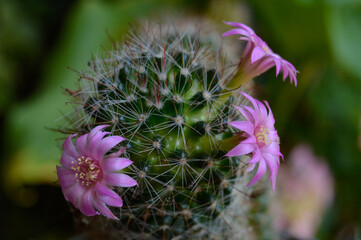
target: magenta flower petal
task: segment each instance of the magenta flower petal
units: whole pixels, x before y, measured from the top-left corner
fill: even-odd
[[[110,153],[108,156],[107,154],[107,158],[119,157],[119,156],[125,152],[126,148],[122,148],[118,151],[113,153]]]
[[[95,134],[91,138],[89,133],[88,139],[88,143],[87,148],[88,146],[87,152],[89,152],[91,157],[97,158],[98,149],[97,149],[101,140],[105,135],[109,134],[109,132],[99,132]]]
[[[222,37],[233,35],[237,34],[240,35],[246,35],[247,33],[246,31],[239,29],[233,29],[231,30],[230,30],[222,34]]]
[[[253,136],[252,135],[245,140],[240,143],[244,144],[249,144],[254,145],[257,141],[257,139]]]
[[[264,148],[263,153],[265,154],[269,154],[273,156],[280,156],[281,158],[282,154],[281,152],[280,154],[279,148],[275,146],[270,146],[272,147],[268,147]],[[276,144],[278,143],[273,143],[270,145]]]
[[[249,163],[249,164],[246,170],[245,169],[245,173],[251,172],[255,167],[257,164],[255,163]]]
[[[120,196],[106,185],[102,183],[97,183],[95,187],[96,194],[100,196],[108,196],[114,198],[116,198]]]
[[[65,166],[70,168],[72,166],[73,162],[76,162],[78,157],[74,157],[74,156],[69,154],[68,152],[64,151],[63,153],[60,161],[61,165]]]
[[[102,201],[106,204],[110,206],[117,207],[122,207],[123,205],[123,201],[121,197],[119,196],[116,198],[111,197],[107,196],[102,196],[100,197]]]
[[[127,167],[133,163],[130,159],[124,158],[108,158],[104,161],[103,165],[105,170],[109,172],[114,172],[123,169]]]
[[[61,186],[67,188],[75,184],[74,181],[74,176],[73,171],[69,170],[69,169],[57,166],[56,165],[57,171],[57,172],[59,180]]]
[[[276,68],[276,76],[278,76],[278,75],[281,70],[281,65],[282,65],[280,60],[279,59],[275,59],[274,61]]]
[[[273,114],[267,101],[265,101],[265,103],[268,109],[269,115],[268,113],[267,121],[267,125],[270,126],[270,127],[274,125],[275,122],[275,118],[274,120]]]
[[[259,149],[257,148],[254,152],[253,157],[246,163],[254,164],[260,161],[260,160],[264,160],[262,159],[263,157]]]
[[[93,199],[92,201],[93,195],[93,191],[91,190],[87,190],[89,191],[85,191],[78,203],[79,209],[84,215],[89,216],[98,215],[98,214],[95,210],[93,204]]]
[[[257,61],[266,55],[266,53],[262,48],[257,46],[257,47],[254,48],[251,55],[251,63],[253,63]]]
[[[256,112],[257,112],[257,111],[259,108],[258,103],[260,102],[258,101],[249,95],[243,92],[239,92],[248,99],[252,104],[254,109],[252,110]],[[243,105],[243,107],[249,107],[247,106]]]
[[[122,141],[124,140],[124,138],[120,136],[110,136],[112,137],[107,137],[101,140],[98,145],[97,150],[97,158],[101,158],[111,149]]]
[[[110,125],[100,125],[92,129],[90,133],[88,134],[88,138],[89,140],[94,138],[94,136],[100,133],[104,133],[100,130],[102,130]]]
[[[273,160],[273,156],[269,154],[264,154],[263,156],[266,161],[266,163],[271,173],[270,178],[272,183],[272,187],[273,191],[275,189],[276,177],[278,172],[279,164]]]
[[[247,133],[252,134],[254,130],[252,123],[251,123],[248,121],[235,121],[233,122],[227,123],[234,127],[238,129]]]
[[[256,174],[249,185],[251,185],[258,181],[264,174],[268,166],[271,173],[272,190],[274,190],[276,181],[276,177],[279,166],[279,157],[282,156],[279,149],[279,137],[274,127],[275,121],[271,110],[268,103],[265,100],[265,104],[257,100],[246,94],[241,92],[241,94],[251,102],[253,106],[253,108],[243,105],[239,107],[235,107],[248,121],[240,121],[230,122],[229,124],[244,132],[245,140],[241,142],[234,148],[227,153],[226,156],[238,156],[252,153],[252,158],[246,163],[249,164],[246,170],[246,173],[254,169],[258,162],[258,169]]]
[[[252,117],[251,119],[257,119],[257,116],[255,110],[248,106],[245,106],[244,104],[243,108],[249,112]]]
[[[289,69],[287,67],[283,66],[282,71],[283,69],[283,77],[282,77],[284,81],[286,79],[289,74]]]
[[[278,54],[275,54],[261,38],[257,36],[251,28],[241,23],[231,22],[223,22],[235,28],[228,31],[222,35],[223,37],[233,35],[238,35],[242,36],[238,39],[248,42],[247,46],[241,59],[241,63],[239,67],[241,71],[245,75],[247,79],[255,77],[263,73],[272,67],[276,65],[276,76],[278,76],[279,72],[283,70],[283,80],[288,77],[290,78],[290,82],[295,84],[297,87],[297,78],[296,80],[297,71],[293,65],[279,56]]]
[[[83,135],[77,138],[75,143],[79,153],[82,155],[85,155],[85,153],[88,153],[87,144],[87,140],[88,134],[84,134],[86,135]]]
[[[253,151],[254,150],[254,146],[251,144],[243,144],[241,143],[235,147],[226,154],[226,156],[235,156],[244,155],[249,153]]]
[[[247,186],[253,185],[255,183],[265,174],[267,167],[266,169],[266,165],[264,161],[260,161],[259,164],[258,169],[254,177],[251,181]]]
[[[268,116],[267,108],[266,108],[264,104],[261,104],[263,103],[257,100],[257,104],[259,108],[259,112],[261,116]],[[265,123],[265,121],[262,122]]]
[[[78,207],[78,201],[81,197],[83,193],[84,193],[86,189],[83,188],[79,183],[75,183],[70,187],[66,188],[62,188],[65,199],[69,201],[76,207]]]
[[[107,184],[115,186],[124,187],[131,187],[137,185],[137,181],[127,175],[120,173],[111,173],[107,174],[105,179],[107,183]]]
[[[90,216],[96,215],[100,213],[112,219],[117,219],[105,204],[112,206],[119,207],[123,206],[123,201],[119,195],[111,189],[114,186],[127,187],[135,186],[137,182],[126,174],[113,172],[120,170],[132,164],[131,160],[124,158],[119,158],[119,155],[123,153],[124,149],[106,156],[104,155],[125,138],[118,136],[105,136],[110,133],[101,131],[108,125],[101,125],[96,127],[88,133],[77,138],[74,145],[70,139],[75,136],[73,135],[66,139],[63,145],[64,151],[61,158],[61,166],[57,166],[57,173],[59,180],[65,199],[69,201],[85,215]],[[110,179],[114,181],[106,181]]]
[[[76,134],[72,134],[74,135],[70,135],[64,142],[62,146],[62,147],[64,151],[65,152],[66,152],[71,156],[75,158],[79,157],[80,155],[76,149],[74,145],[71,140],[75,135],[76,137]]]
[[[246,110],[242,107],[234,106],[235,108],[236,109],[245,117],[247,121],[252,121],[253,117],[253,113],[252,115],[248,110]],[[253,112],[253,109],[250,110]]]
[[[96,198],[92,201],[94,201],[94,205],[99,212],[103,215],[109,218],[116,220],[118,220],[118,218],[114,216],[114,215],[109,209],[104,202],[103,202],[99,199]]]
[[[246,31],[249,35],[254,34],[254,33],[253,29],[252,29],[246,25],[238,22],[228,22],[224,21],[225,24],[235,27],[240,28],[242,30]]]

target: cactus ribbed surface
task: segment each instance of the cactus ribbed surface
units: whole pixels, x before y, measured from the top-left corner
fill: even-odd
[[[94,127],[103,124],[109,124],[107,131],[125,138],[120,148],[126,148],[124,155],[135,163],[124,171],[130,176],[137,180],[139,186],[117,190],[124,201],[124,205],[121,209],[111,208],[120,221],[104,220],[103,229],[109,238],[122,239],[249,239],[255,236],[255,228],[250,229],[250,223],[254,227],[260,224],[252,208],[259,203],[256,197],[264,190],[254,193],[254,187],[245,187],[251,178],[243,175],[244,163],[240,157],[224,157],[225,153],[237,144],[240,138],[226,123],[241,117],[231,106],[244,100],[236,90],[227,89],[226,85],[232,76],[223,64],[224,60],[216,47],[212,47],[212,43],[201,41],[197,33],[193,31],[179,32],[168,26],[162,26],[161,29],[151,28],[139,33],[130,33],[127,41],[89,62],[89,67],[80,74],[80,90],[72,93],[75,110],[70,120],[72,133],[86,133]]]

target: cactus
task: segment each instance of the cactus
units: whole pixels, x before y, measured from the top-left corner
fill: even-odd
[[[124,155],[133,161],[132,165],[120,171],[134,178],[139,183],[136,187],[115,189],[125,203],[122,208],[110,208],[119,221],[107,220],[100,216],[91,224],[102,223],[101,233],[109,238],[123,239],[251,239],[259,236],[262,219],[258,216],[265,211],[265,200],[268,196],[262,181],[255,187],[245,187],[250,180],[249,174],[245,176],[245,157],[228,157],[224,155],[245,137],[227,124],[231,121],[243,118],[233,106],[244,101],[244,97],[235,90],[227,86],[234,76],[234,72],[214,43],[202,39],[196,31],[178,31],[174,28],[162,26],[160,29],[150,28],[139,33],[131,32],[124,43],[89,62],[89,67],[80,73],[80,91],[70,91],[75,108],[73,114],[69,116],[70,126],[66,129],[72,133],[87,133],[96,126],[107,124],[107,130],[114,136],[121,136],[126,139],[113,152],[119,150],[124,151]]]

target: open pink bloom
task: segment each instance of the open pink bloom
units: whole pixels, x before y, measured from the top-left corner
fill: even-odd
[[[251,185],[258,181],[265,173],[267,166],[271,173],[272,188],[274,191],[276,180],[276,178],[279,166],[279,157],[284,157],[280,152],[279,141],[279,137],[274,127],[275,120],[267,101],[265,101],[268,111],[263,103],[246,94],[241,92],[253,105],[253,108],[243,105],[240,107],[234,106],[246,119],[246,121],[236,121],[228,123],[232,126],[244,132],[244,134],[247,139],[243,141],[227,153],[226,156],[238,156],[252,153],[252,159],[247,162],[249,165],[245,172],[253,171],[258,162],[258,170],[249,185]]]
[[[77,134],[72,135],[66,139],[62,146],[64,151],[61,158],[61,166],[57,166],[57,173],[59,180],[65,199],[69,201],[84,214],[88,216],[101,214],[112,219],[117,219],[106,205],[117,207],[122,207],[123,202],[120,196],[112,190],[112,186],[125,187],[131,187],[137,185],[137,181],[125,174],[115,172],[132,165],[132,161],[126,158],[118,158],[125,150],[107,155],[105,154],[125,138],[118,136],[113,136],[103,137],[110,133],[101,131],[108,125],[101,125],[96,127],[89,133],[76,138],[75,147],[71,139]]]
[[[255,77],[263,73],[272,67],[276,65],[276,75],[277,77],[281,70],[283,73],[283,81],[289,76],[291,84],[293,81],[296,87],[297,85],[297,81],[296,77],[297,71],[293,65],[289,62],[280,57],[279,55],[274,53],[262,39],[256,35],[254,31],[249,27],[241,23],[233,22],[225,22],[225,24],[235,27],[236,28],[226,32],[222,36],[236,35],[241,35],[240,40],[244,40],[248,42],[242,57],[242,61],[240,66],[246,75],[251,78]]]

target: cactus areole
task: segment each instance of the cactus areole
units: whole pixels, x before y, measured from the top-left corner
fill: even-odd
[[[127,40],[89,62],[88,68],[79,73],[79,91],[70,92],[75,110],[69,119],[70,124],[66,128],[69,132],[80,135],[87,134],[100,125],[111,136],[119,136],[126,139],[108,151],[103,161],[114,156],[122,155],[130,163],[116,173],[128,176],[138,182],[124,188],[117,184],[105,185],[120,196],[123,202],[122,206],[105,202],[109,206],[116,221],[108,219],[108,233],[112,230],[112,237],[119,239],[205,239],[221,238],[234,231],[249,231],[248,222],[252,221],[255,226],[257,221],[246,215],[252,211],[250,196],[253,192],[254,187],[247,187],[251,174],[245,174],[247,162],[253,156],[231,156],[225,154],[246,139],[245,133],[227,123],[245,119],[234,106],[249,102],[239,91],[243,86],[235,87],[234,76],[236,63],[231,66],[210,39],[200,37],[197,31],[179,30],[171,26],[156,27],[129,34]],[[83,172],[92,166],[102,170],[102,162],[97,162],[88,156],[84,156],[79,163],[77,179],[88,176]],[[94,177],[85,183],[93,186],[103,175],[92,169]],[[257,138],[263,144],[268,144],[265,133]],[[94,206],[95,211],[102,213],[102,209],[97,208],[98,201]],[[270,188],[268,181],[263,183],[266,189]],[[74,206],[80,208],[76,204],[78,199],[73,199]],[[244,219],[238,222],[239,216]]]

